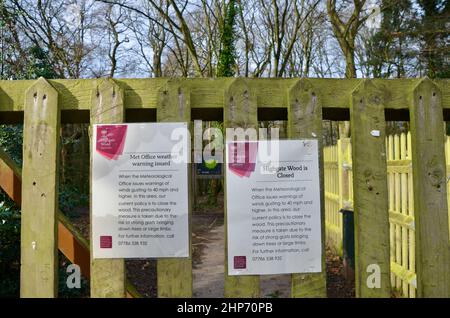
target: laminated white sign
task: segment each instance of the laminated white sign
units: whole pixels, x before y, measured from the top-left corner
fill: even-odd
[[[188,165],[185,154],[190,152],[190,141],[186,134],[187,130],[187,123],[148,123],[138,124],[94,125],[93,134],[92,191],[92,220],[93,258],[145,258],[168,257],[189,257],[188,216]]]
[[[322,246],[321,241],[320,190],[317,140],[282,140],[278,141],[238,142],[227,143],[226,156],[228,244],[228,275],[244,275],[322,272],[321,263]],[[268,149],[274,154],[278,149],[278,156],[271,157]]]

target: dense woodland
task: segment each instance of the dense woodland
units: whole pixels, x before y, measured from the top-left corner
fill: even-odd
[[[178,0],[0,0],[0,80],[35,79],[42,76],[48,79],[62,78],[66,79],[112,77],[220,77],[224,76],[261,77],[301,77],[396,78],[413,77],[450,78],[449,36],[450,24],[450,0]],[[60,209],[68,215],[76,215],[81,208],[88,206],[89,192],[89,142],[87,125],[63,125],[61,130]],[[20,212],[2,192],[0,196],[0,295],[18,295],[20,249]],[[22,149],[22,126],[0,125],[0,145],[20,166]],[[208,204],[214,205],[221,186],[217,180],[199,183],[198,191],[209,195]],[[337,124],[324,123],[325,143],[332,144],[337,136]],[[284,127],[282,122],[265,122],[260,125]],[[72,292],[63,290],[62,295],[68,296]],[[403,129],[400,124],[391,129]]]
[[[449,77],[448,45],[450,4],[445,0],[264,0],[127,0],[0,0],[1,64],[1,79],[34,78],[40,76],[52,78],[123,77],[156,77],[165,76],[204,77],[227,76],[263,77],[361,77],[390,78],[427,76],[432,77]]]

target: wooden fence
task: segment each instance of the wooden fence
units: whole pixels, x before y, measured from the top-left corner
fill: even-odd
[[[391,287],[402,292],[402,296],[415,297],[417,283],[415,269],[414,204],[413,197],[411,147],[411,134],[403,134],[386,136],[388,192],[389,204],[389,233],[391,277]],[[344,138],[338,141],[336,145],[324,147],[325,189],[325,205],[326,237],[329,244],[342,255],[343,227],[341,214],[338,210],[342,207],[353,211],[352,180],[351,146],[348,139]]]
[[[450,106],[450,80],[410,79],[395,80],[323,79],[138,79],[46,80],[41,78],[35,81],[0,81],[0,124],[24,123],[23,166],[21,172],[7,164],[1,164],[0,181],[14,199],[21,197],[22,218],[21,257],[21,297],[57,297],[57,249],[62,247],[75,263],[83,257],[86,262],[87,241],[83,243],[58,211],[59,124],[80,122],[101,123],[210,120],[222,120],[225,127],[256,127],[258,120],[288,120],[288,138],[318,138],[321,147],[322,119],[351,120],[352,171],[352,184],[343,198],[352,198],[355,212],[356,270],[356,296],[361,297],[390,297],[391,288],[391,269],[391,250],[397,254],[400,249],[390,249],[389,241],[392,235],[403,235],[405,222],[414,209],[414,231],[404,232],[415,237],[416,293],[418,297],[450,297],[450,252],[443,128]],[[413,209],[405,211],[402,206],[395,206],[400,215],[393,231],[389,229],[389,198],[385,136],[385,121],[398,119],[411,121],[412,168],[411,181],[414,187]],[[89,272],[91,297],[123,297],[127,295],[124,259],[100,260],[90,258],[82,270]],[[158,297],[192,297],[192,259],[157,260]],[[323,272],[314,274],[292,274],[291,295],[295,297],[326,297],[326,276]],[[229,276],[225,273],[225,297],[259,297],[259,276]],[[366,282],[371,279],[373,264],[379,269],[380,284],[374,287]],[[323,157],[320,156],[321,186],[330,187],[329,181],[323,182]],[[321,190],[322,206],[322,222],[325,226],[325,193]],[[347,200],[340,199],[333,209],[347,204]],[[395,264],[403,264],[404,255],[400,253]],[[21,189],[16,189],[21,177]]]
[[[389,214],[391,283],[391,287],[400,292],[402,296],[412,298],[416,297],[417,279],[415,270],[415,230],[414,207],[413,174],[411,132],[392,135],[386,137]],[[343,227],[342,216],[338,211],[342,207],[349,210],[353,210],[353,198],[351,190],[352,178],[351,146],[348,138],[341,138],[336,145],[324,147],[325,197],[326,240],[330,246],[342,256]],[[450,136],[445,136],[445,153],[447,173],[447,200],[450,201],[450,185],[448,181],[450,177]]]

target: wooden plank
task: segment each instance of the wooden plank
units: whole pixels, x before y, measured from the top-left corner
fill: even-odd
[[[59,134],[60,112],[58,106],[58,93],[45,79],[40,78],[26,91],[24,108],[25,112],[23,137],[23,169],[21,227],[21,269],[20,292],[21,297],[56,297],[58,278],[57,273],[58,265],[57,242],[57,220],[56,215],[58,208],[58,172],[59,150]]]
[[[397,174],[395,173],[402,174],[407,174],[411,168],[412,162],[411,164],[411,160],[407,165],[399,164],[400,165],[395,164],[390,165],[392,164],[390,163],[396,163],[396,161],[392,161],[394,162],[390,162],[386,163],[388,164],[387,170],[389,174]]]
[[[340,196],[332,192],[325,192],[325,198],[331,201],[333,201],[333,203],[339,203],[340,201]]]
[[[415,229],[413,230],[410,229],[408,234],[409,248],[409,260],[408,265],[409,265],[408,269],[412,272],[416,273],[415,258]],[[414,218],[414,195],[413,186],[412,165],[408,173],[408,216]],[[408,132],[407,137],[407,142],[408,160],[412,160],[412,154],[411,145],[412,143],[411,138],[411,134],[412,133]],[[410,284],[410,297],[414,298],[416,294],[417,280],[415,280],[414,284]]]
[[[391,271],[404,282],[407,284],[413,284],[416,279],[416,274],[413,272],[402,266],[401,266],[395,262],[391,262]]]
[[[393,135],[389,135],[386,139],[387,149],[386,148],[387,154],[387,158],[388,170],[387,168],[388,176],[388,189],[389,201],[388,205],[389,207],[389,211],[394,211],[394,204],[395,194],[394,183],[395,185],[394,178],[394,173],[389,167],[389,163],[395,162],[394,158],[393,145],[394,140]],[[390,237],[390,261],[392,264],[395,260],[395,225],[391,221],[389,225]],[[396,276],[391,270],[391,286],[395,286]]]
[[[339,159],[338,164],[339,173],[338,177],[339,181],[339,187],[340,193],[339,191],[340,200],[339,204],[340,208],[348,209],[349,208],[345,205],[349,198],[349,176],[348,169],[344,169],[344,165],[349,164],[348,152],[347,150],[350,145],[350,138],[343,137],[338,140],[338,152],[339,150],[338,159]]]
[[[192,297],[193,289],[192,266],[192,246],[191,237],[189,237],[189,242],[190,258],[179,258],[157,259],[157,286],[158,297],[177,297],[179,298]],[[190,92],[189,88],[183,85],[183,81],[174,79],[168,81],[160,90],[159,95],[157,113],[157,122],[185,122],[190,123],[191,114],[190,101]],[[189,187],[189,212],[189,220],[191,220],[192,212],[192,196],[191,187]],[[188,174],[188,184],[190,185],[191,172]],[[190,172],[190,166],[187,170]],[[191,234],[191,225],[189,232]]]
[[[401,266],[401,254],[402,250],[400,232],[401,234],[401,226],[394,224],[395,232],[395,262]],[[395,202],[394,204],[396,213],[400,213],[400,180],[400,173],[394,173],[395,187]],[[394,135],[394,160],[400,160],[400,141],[398,135]],[[395,287],[398,291],[400,289],[401,281],[400,277],[396,277]]]
[[[332,161],[331,152],[331,147],[326,147],[323,149],[324,155],[324,180],[325,202],[325,216],[326,222],[325,226],[326,232],[326,243],[334,247],[334,243],[335,239],[334,235],[335,233],[329,227],[333,225],[331,215],[332,217],[331,204],[331,199],[330,195],[332,196],[335,194],[331,190],[329,186],[329,181],[331,172],[333,168],[333,164],[336,164]]]
[[[90,263],[89,242],[75,229],[71,223],[64,214],[58,211],[58,247],[61,252],[74,264],[80,266],[81,273],[86,279],[90,279]]]
[[[340,236],[342,229],[339,228],[339,227],[332,223],[326,221],[325,223],[327,230],[333,232],[333,235],[336,236]],[[336,250],[338,249],[336,246]],[[341,252],[342,254],[342,251]]]
[[[157,96],[159,90],[167,80],[163,78],[150,78],[148,79],[119,79],[115,81],[124,91],[124,102],[127,109],[156,108]],[[90,91],[96,87],[101,79],[71,79],[69,80],[48,80],[59,92],[60,109],[65,110],[71,109],[76,110],[90,110]],[[310,79],[311,83],[321,92],[322,109],[348,109],[348,96],[364,79]],[[287,104],[285,87],[293,84],[298,79],[280,79],[273,78],[267,79],[260,78],[256,79],[245,79],[255,95],[259,108],[285,108]],[[191,78],[182,80],[191,87],[191,100],[193,108],[222,108],[224,90],[228,80],[226,78],[212,79]],[[373,82],[385,85],[387,98],[385,107],[392,109],[408,109],[409,90],[415,79],[377,79]],[[8,81],[0,81],[3,91],[0,91],[0,111],[23,111],[23,93],[33,82],[26,80]],[[444,108],[450,109],[450,79],[439,79],[435,81],[441,89]]]
[[[412,148],[414,199],[414,208],[416,227],[416,255],[417,297],[450,297],[450,255],[447,200],[446,179],[446,167],[444,151],[444,129],[443,114],[441,105],[442,97],[440,89],[429,79],[422,79],[414,88],[410,108]]]
[[[224,127],[227,128],[239,127],[244,129],[251,128],[257,128],[257,104],[255,92],[250,89],[245,80],[239,78],[234,80],[229,79],[229,84],[225,91],[224,98]],[[226,173],[224,173],[224,190],[225,188],[224,200],[225,208],[224,206],[225,216],[224,223],[226,236],[225,241],[225,271],[224,296],[228,298],[232,297],[239,298],[259,297],[260,293],[259,287],[260,283],[259,276],[254,275],[232,276],[228,276],[228,258],[227,219],[227,210]]]
[[[93,259],[92,254],[92,227],[91,230],[91,277],[90,286],[92,298],[121,298],[125,296],[125,263],[123,259]],[[124,122],[124,99],[122,89],[111,79],[100,81],[95,89],[91,91],[91,124],[115,124]],[[90,208],[91,226],[92,224],[92,203]],[[91,170],[92,168],[92,148],[91,150]],[[92,177],[91,179],[91,187],[92,190]],[[90,144],[92,145],[92,139]]]
[[[411,161],[410,159],[406,159],[402,160],[398,159],[400,160],[388,160],[387,162],[388,166],[393,167],[409,167],[411,165]]]
[[[389,219],[392,227],[393,224],[401,226],[410,229],[414,230],[415,227],[414,218],[392,210],[390,210],[389,213]]]
[[[291,291],[291,295],[296,298],[305,297],[326,297],[326,275],[325,252],[325,224],[323,170],[322,135],[322,109],[316,88],[312,86],[311,82],[305,79],[301,79],[288,89],[288,135],[290,139],[317,139],[319,144],[319,172],[321,196],[320,194],[321,217],[322,255],[322,270],[320,273],[298,274],[292,274]]]
[[[400,173],[401,179],[401,214],[407,218],[407,172],[402,172],[404,173]],[[406,269],[408,269],[408,237],[407,235],[408,231],[407,227],[402,226],[401,229],[402,253],[402,260],[401,265]],[[400,137],[400,160],[406,160],[406,134],[402,133]],[[408,297],[409,293],[408,282],[402,280],[402,291],[404,297]]]
[[[10,168],[16,166],[9,156],[5,153],[3,149],[0,149],[0,186],[3,190],[17,205],[19,208],[21,205],[21,171]]]
[[[449,177],[450,171],[450,164],[449,166],[450,160],[450,136],[446,136],[445,141],[445,148],[446,164],[447,178]],[[449,204],[450,196],[449,197],[450,188],[450,184],[448,179],[447,181],[447,204]],[[449,212],[449,229],[450,229],[450,209]],[[450,236],[449,237],[449,242],[450,240]],[[450,234],[450,230],[449,230],[449,234]]]
[[[354,207],[355,217],[355,251],[356,297],[390,297],[389,258],[389,225],[386,158],[384,105],[386,96],[381,88],[369,80],[366,80],[352,92],[350,108],[353,172]],[[374,269],[379,269],[379,286],[368,284],[377,273]]]

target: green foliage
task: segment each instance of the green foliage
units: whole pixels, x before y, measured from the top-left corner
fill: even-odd
[[[448,56],[448,44],[450,32],[448,26],[450,15],[450,0],[419,0],[418,3],[422,10],[422,13],[419,21],[416,27],[416,31],[421,42],[421,58],[424,62],[424,64],[427,74],[431,78],[450,78],[450,62]]]
[[[79,188],[75,185],[69,183],[60,186],[59,197],[59,207],[61,211],[65,214],[70,217],[75,217],[76,215],[75,208],[82,206],[89,206],[89,194],[81,192]]]
[[[382,4],[383,10],[383,15],[380,28],[367,42],[367,65],[371,68],[373,77],[378,78],[401,77],[406,76],[406,63],[414,57],[416,53],[409,45],[412,35],[408,32],[412,27],[413,20],[412,5],[410,0],[383,0]]]
[[[0,297],[13,296],[19,296],[20,288],[20,214],[20,210],[16,208],[13,201],[2,191],[0,191]],[[0,146],[19,166],[22,162],[22,125],[0,125]]]
[[[432,78],[448,78],[450,74],[450,68],[448,56],[448,40],[449,32],[446,24],[450,13],[450,0],[423,0],[419,1],[403,0],[382,0],[383,16],[380,30],[367,40],[366,44],[367,66],[371,71],[367,76],[390,78],[395,77],[422,76],[426,75]]]
[[[0,148],[4,150],[13,160],[17,164],[20,166],[22,165],[22,151],[23,129],[23,125],[0,125]]]
[[[49,59],[49,55],[48,52],[38,46],[32,46],[29,50],[30,62],[28,66],[27,77],[31,79],[42,77],[49,79],[57,78],[58,77],[52,66],[52,64]]]
[[[36,79],[40,77],[43,77],[47,79],[59,78],[53,67],[53,65],[49,59],[49,55],[48,52],[38,46],[32,46],[24,52],[24,56],[22,57],[14,63],[5,63],[2,61],[1,50],[0,53],[0,63],[3,63],[0,79]]]
[[[235,72],[234,67],[236,63],[235,60],[236,59],[235,52],[235,31],[234,27],[236,22],[236,4],[235,0],[230,0],[226,8],[226,13],[224,19],[223,25],[221,31],[221,49],[219,55],[217,69],[217,77],[229,77],[234,76]]]
[[[0,193],[0,297],[4,297],[19,296],[20,288],[20,211],[15,208],[13,203],[2,190]]]
[[[89,170],[88,166],[89,158],[89,141],[87,129],[88,125],[79,126],[77,125],[65,125],[63,128],[63,134],[61,140],[62,145],[61,148],[60,173],[59,206],[62,212],[71,217],[76,217],[75,208],[83,206],[85,207],[89,205]]]

